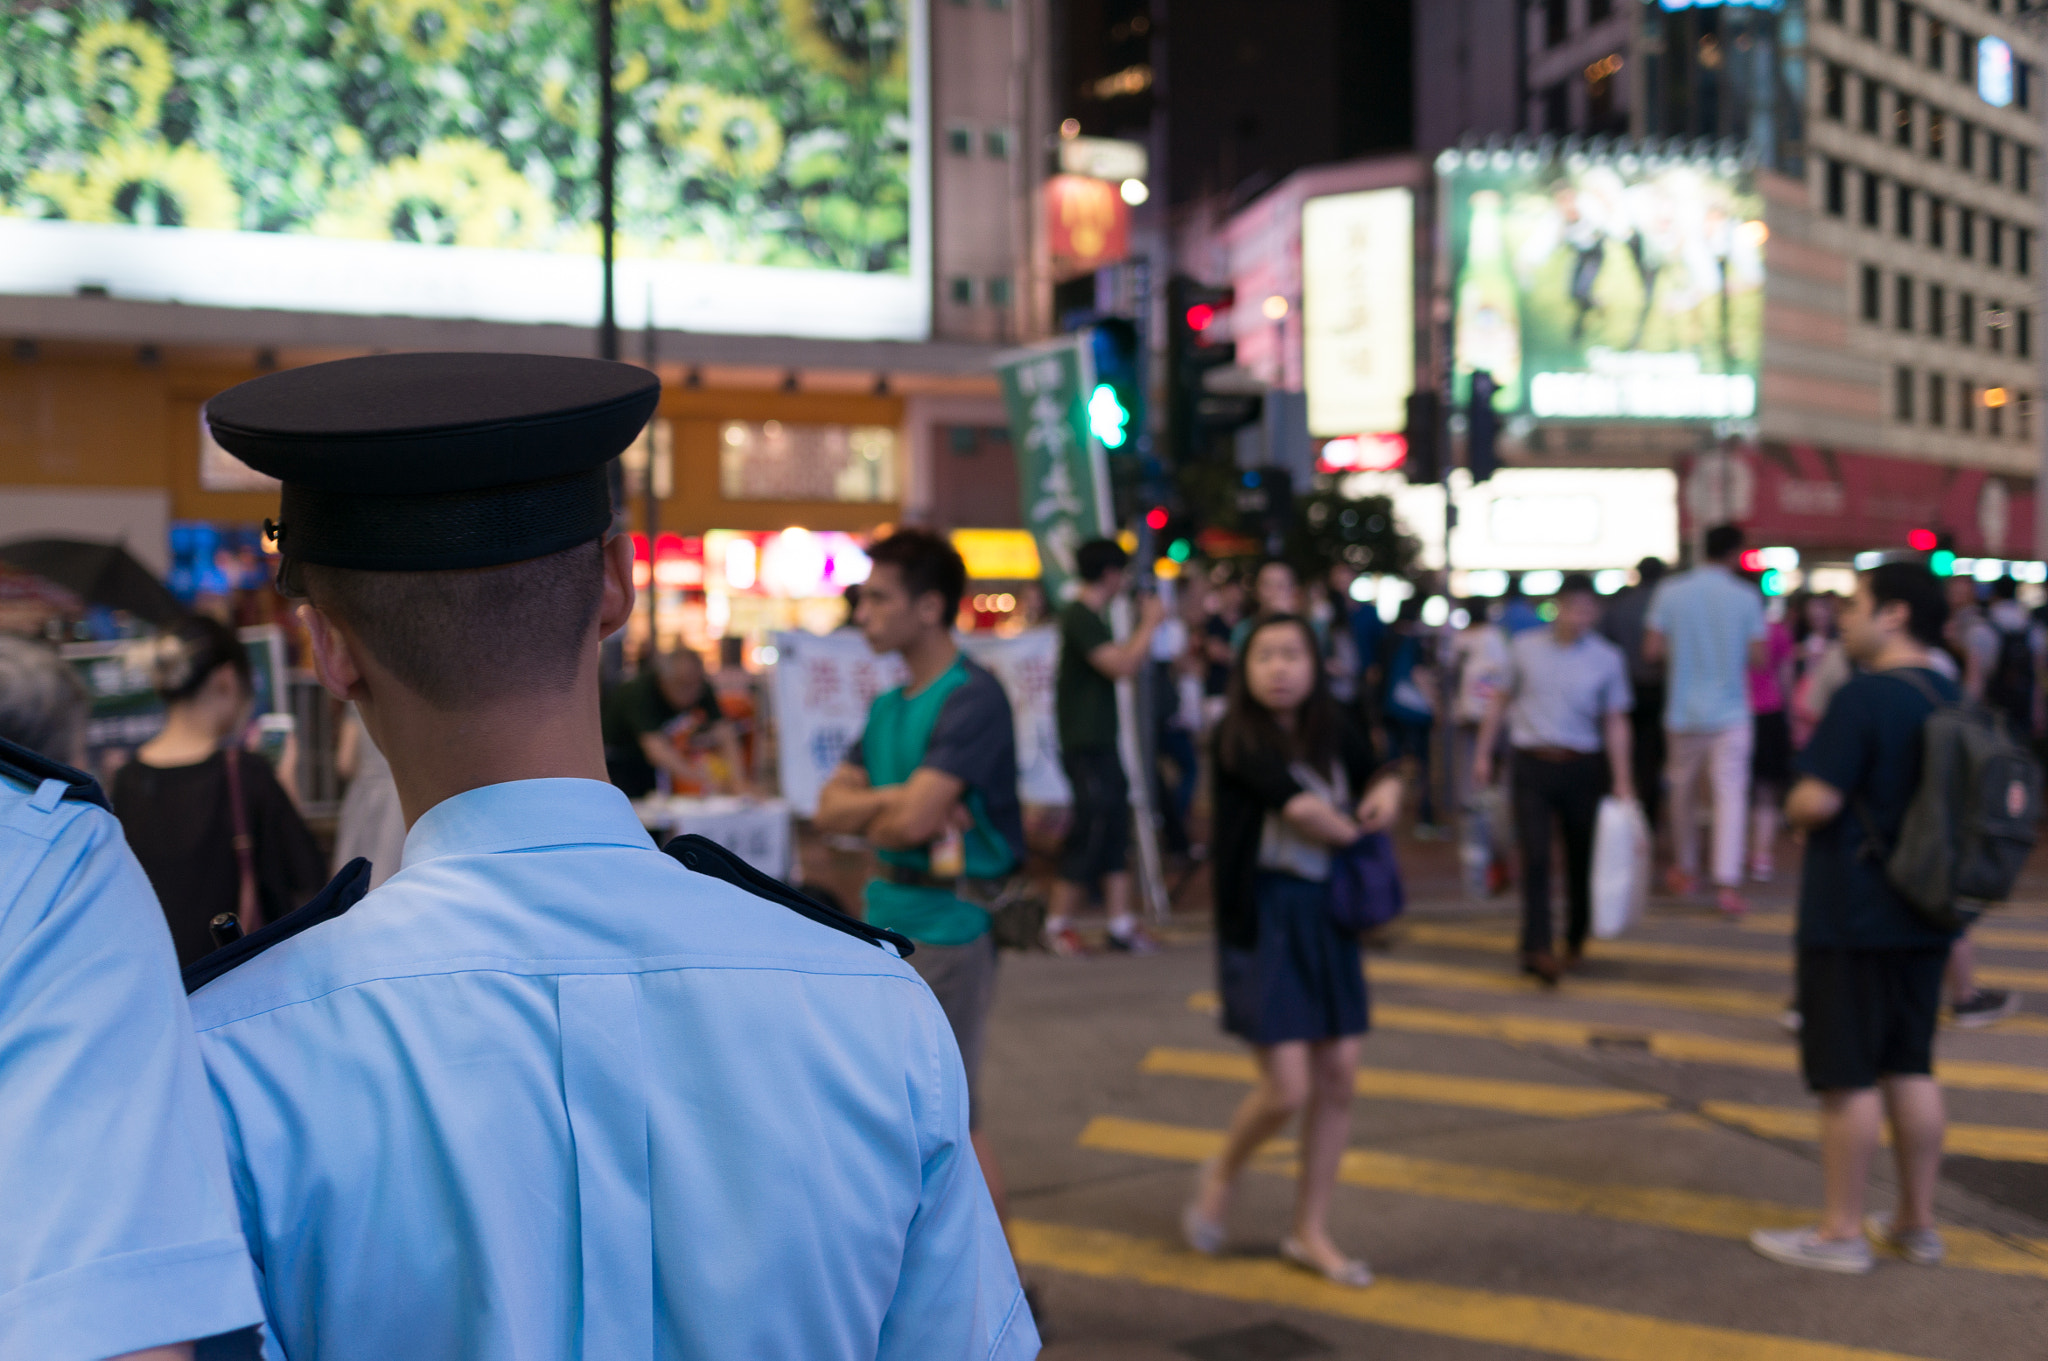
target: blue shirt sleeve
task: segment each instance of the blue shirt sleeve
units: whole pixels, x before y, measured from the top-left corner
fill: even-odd
[[[0,781],[0,1096],[6,1111],[0,1130],[0,1355],[81,1361],[231,1332],[259,1323],[263,1316],[230,1192],[220,1129],[211,1105],[166,924],[151,887],[110,814],[78,803],[58,803],[54,780],[33,796]]]
[[[923,1170],[921,1201],[909,1228],[897,1290],[883,1322],[875,1361],[920,1361],[937,1356],[976,1361],[1027,1361],[1038,1354],[1040,1341],[970,1139],[965,1075],[950,1029],[935,1000],[927,1000],[925,1021],[934,1058],[930,1083],[920,1083],[919,1129]]]
[[[1607,653],[1609,664],[1602,690],[1600,711],[1603,718],[1609,715],[1631,713],[1634,707],[1633,691],[1623,655],[1618,648],[1610,648]]]
[[[1660,584],[1652,594],[1644,622],[1647,629],[1663,633],[1669,633],[1668,585]]]

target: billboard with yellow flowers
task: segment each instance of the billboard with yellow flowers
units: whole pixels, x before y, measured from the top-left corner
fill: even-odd
[[[587,324],[598,316],[599,210],[594,10],[591,0],[154,0],[11,0],[0,7],[0,294],[107,294],[206,305]],[[929,330],[923,0],[616,0],[619,308],[622,323],[706,331],[915,338]]]

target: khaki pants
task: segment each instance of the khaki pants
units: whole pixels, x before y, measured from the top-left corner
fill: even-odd
[[[1754,729],[1750,719],[1737,726],[1713,732],[1668,732],[1669,752],[1667,775],[1672,845],[1678,869],[1696,879],[1700,870],[1699,840],[1696,813],[1697,786],[1703,771],[1710,785],[1713,811],[1712,874],[1716,886],[1736,889],[1742,882],[1744,841]]]

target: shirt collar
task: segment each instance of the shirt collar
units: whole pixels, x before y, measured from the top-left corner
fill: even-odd
[[[406,837],[401,868],[444,856],[526,850],[552,846],[607,844],[651,850],[653,842],[639,822],[627,797],[613,785],[589,779],[551,778],[498,783],[466,791],[435,805],[419,818]]]

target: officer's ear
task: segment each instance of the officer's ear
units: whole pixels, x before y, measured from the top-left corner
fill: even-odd
[[[296,614],[308,632],[313,668],[322,686],[338,699],[348,701],[358,698],[362,683],[362,671],[353,652],[354,644],[332,620],[314,605],[307,603],[298,606]]]
[[[603,542],[604,581],[598,619],[599,638],[607,638],[627,625],[632,616],[636,597],[634,581],[634,557],[631,539],[626,534],[616,534]]]

